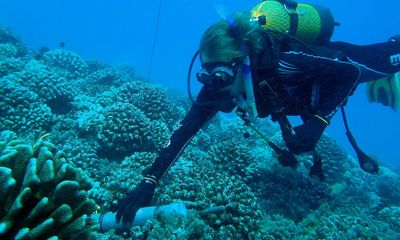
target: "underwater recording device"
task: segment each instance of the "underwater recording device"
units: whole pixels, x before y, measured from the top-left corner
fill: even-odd
[[[104,214],[99,214],[93,215],[87,218],[87,223],[95,227],[98,231],[103,233],[109,231],[114,230],[118,232],[124,232],[128,231],[133,226],[143,226],[147,221],[152,219],[158,216],[170,216],[187,217],[194,214],[204,215],[211,214],[220,214],[225,212],[225,205],[211,207],[202,211],[196,211],[187,209],[184,203],[180,202],[177,202],[166,205],[145,207],[139,209],[136,213],[135,217],[132,223],[124,223],[116,219],[116,212],[108,212]]]

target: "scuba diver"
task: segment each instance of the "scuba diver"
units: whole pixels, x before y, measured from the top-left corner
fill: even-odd
[[[191,108],[150,167],[143,172],[144,177],[133,191],[119,201],[115,208],[118,220],[127,223],[132,222],[138,209],[150,205],[158,182],[179,157],[182,152],[199,130],[218,112],[231,112],[235,109],[246,122],[251,124],[252,119],[271,116],[280,126],[287,149],[281,149],[270,141],[270,145],[278,154],[280,163],[286,166],[295,167],[297,162],[293,155],[306,152],[313,152],[314,162],[309,174],[315,174],[322,179],[321,158],[315,150],[316,145],[334,114],[346,104],[347,100],[359,84],[391,76],[400,70],[400,65],[390,60],[400,52],[400,38],[394,37],[386,42],[363,46],[359,46],[343,42],[329,42],[335,24],[329,12],[320,18],[332,22],[329,26],[320,26],[319,34],[314,34],[312,39],[299,40],[301,20],[300,15],[293,17],[297,11],[290,12],[290,8],[310,7],[287,1],[266,0],[251,13],[235,13],[224,18],[207,29],[201,39],[199,49],[193,58],[189,72],[189,77],[194,60],[199,56],[201,63],[201,68],[196,75],[199,82],[203,85]],[[289,13],[289,22],[296,21],[295,27],[290,25],[283,33],[269,26],[269,11],[263,12],[264,7],[271,9],[278,7]],[[359,161],[363,170],[370,173],[377,173],[379,168],[375,161],[366,157]],[[304,124],[292,128],[287,116],[300,116]],[[348,138],[356,145],[350,133]],[[328,10],[318,9],[320,13]],[[358,149],[357,153],[362,155],[362,151]]]

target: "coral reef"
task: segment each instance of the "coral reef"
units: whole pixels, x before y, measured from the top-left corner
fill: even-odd
[[[86,62],[82,60],[80,56],[70,51],[63,49],[57,49],[46,52],[43,56],[43,60],[46,65],[56,68],[60,72],[58,73],[68,79],[73,79],[83,77],[87,74],[87,66]]]
[[[34,144],[16,138],[13,132],[6,131],[0,133],[0,174],[1,184],[0,235],[2,239],[43,239],[47,238],[68,239],[94,239],[85,221],[85,217],[95,211],[97,207],[94,201],[87,197],[87,191],[91,188],[91,184],[85,176],[82,170],[74,167],[67,163],[64,152],[56,150],[54,145],[39,138]]]
[[[118,101],[132,104],[138,108],[151,120],[159,120],[165,122],[171,130],[175,125],[183,116],[184,111],[173,104],[168,99],[166,94],[165,89],[152,85],[140,82],[134,82],[125,84],[119,89],[120,93],[118,96]]]
[[[4,44],[0,44],[0,57],[3,58],[12,58],[17,57],[18,50],[16,46],[12,44],[8,43],[2,43]]]
[[[125,193],[129,192],[131,190],[139,183],[142,178],[142,171],[152,163],[156,156],[157,155],[153,153],[142,152],[140,153],[136,153],[126,158],[118,165],[114,164],[110,170],[110,174],[104,177],[101,186],[107,189],[111,197],[108,199],[114,199],[123,197]]]
[[[247,173],[247,169],[250,165],[254,159],[252,157],[250,153],[250,149],[246,146],[237,143],[236,139],[230,139],[228,140],[215,142],[211,146],[209,153],[210,160],[214,165],[216,170],[219,171],[223,170],[227,172],[232,175],[236,175],[245,178]]]
[[[227,211],[220,216],[214,214],[203,216],[203,220],[212,230],[211,235],[213,239],[231,238],[236,239],[243,238],[254,239],[259,229],[258,223],[262,218],[262,212],[257,202],[256,198],[250,189],[239,177],[231,176],[225,172],[196,167],[196,165],[187,164],[191,162],[180,160],[171,170],[167,175],[164,180],[157,195],[156,200],[159,204],[164,204],[176,201],[183,201],[188,208],[200,211],[210,207],[224,205]]]
[[[380,172],[380,176],[371,180],[374,182],[375,189],[374,190],[381,199],[382,205],[391,206],[389,205],[395,204],[399,205],[400,203],[400,187],[398,183],[400,182],[400,176],[389,169],[385,167],[381,167]]]
[[[398,206],[388,206],[379,211],[378,215],[378,219],[388,224],[392,230],[397,232],[398,234],[400,231],[400,207]]]
[[[145,116],[143,112],[132,104],[122,103],[118,103],[111,106],[106,112],[104,121],[101,125],[97,137],[101,147],[102,155],[116,159],[125,157],[136,152],[141,152],[145,151],[150,152],[155,151],[161,147],[160,141],[163,142],[167,140],[169,136],[169,130],[160,122],[153,122]],[[112,153],[111,157],[108,153]]]
[[[257,181],[250,183],[251,186],[261,199],[261,204],[269,214],[280,214],[296,222],[300,221],[312,211],[319,208],[318,207],[322,204],[330,199],[329,190],[328,186],[303,174],[299,174],[293,169],[276,164],[270,169],[265,169],[260,177]]]
[[[92,72],[85,77],[84,81],[80,84],[81,92],[88,95],[94,95],[100,92],[103,92],[107,90],[112,86],[114,87],[118,87],[124,82],[124,78],[120,75],[118,71],[110,67],[106,67]]]
[[[10,29],[6,27],[0,26],[0,44],[10,44],[14,46],[17,49],[15,57],[21,57],[26,55],[28,51],[24,44],[20,39],[20,38],[13,33]]]
[[[399,234],[391,230],[388,225],[382,222],[374,220],[370,216],[362,214],[358,216],[345,214],[335,213],[331,211],[327,205],[323,205],[318,211],[313,212],[310,216],[299,224],[300,234],[303,235],[302,239],[365,239],[398,239]]]
[[[18,71],[22,70],[22,69],[26,63],[24,62],[26,61],[16,58],[3,58],[1,54],[3,53],[0,53],[0,77],[7,76],[5,75],[11,74]]]
[[[187,218],[172,215],[170,216],[164,216],[160,215],[152,221],[148,222],[143,228],[137,227],[133,227],[131,231],[131,235],[135,239],[202,239],[209,240],[214,239],[212,236],[212,229],[201,219],[196,216],[190,216]]]
[[[51,108],[52,112],[56,114],[65,114],[72,110],[72,99],[76,94],[71,84],[62,77],[59,76],[57,72],[55,72],[48,67],[35,60],[32,60],[26,64],[23,70],[11,76],[16,79],[20,84],[28,88],[38,94],[38,95],[44,103]]]
[[[276,240],[289,239],[301,239],[299,236],[299,228],[293,221],[282,216],[278,214],[272,214],[274,215],[269,215],[263,219],[261,231],[261,235],[260,239]]]
[[[12,130],[20,132],[31,132],[35,129],[40,132],[49,129],[53,121],[53,116],[50,108],[46,105],[42,103],[36,93],[35,93],[13,81],[7,77],[3,77],[0,81],[0,130]]]
[[[330,183],[340,182],[344,177],[347,171],[354,168],[359,169],[358,165],[355,164],[355,162],[348,158],[347,154],[343,150],[334,140],[330,138],[325,134],[324,134],[319,141],[317,146],[317,150],[321,156],[323,163],[323,167],[327,182]]]

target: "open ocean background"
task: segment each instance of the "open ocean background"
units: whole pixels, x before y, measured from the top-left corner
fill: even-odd
[[[144,1],[130,0],[111,1],[107,0],[39,0],[35,1],[21,0],[0,0],[0,24],[9,27],[18,34],[30,49],[38,49],[43,46],[47,46],[51,49],[57,48],[60,42],[64,42],[68,50],[75,52],[85,59],[97,59],[113,64],[130,64],[135,66],[137,73],[149,77],[151,81],[181,92],[186,93],[186,76],[189,62],[198,45],[200,37],[205,29],[220,18],[214,6],[222,6],[230,12],[242,10],[249,10],[261,1],[249,0],[219,0],[188,1],[182,0],[170,0],[161,2],[160,18],[151,73],[149,69],[160,0],[148,0]],[[390,37],[400,33],[400,2],[396,0],[375,1],[369,0],[339,0],[333,1],[322,0],[306,2],[321,4],[330,8],[336,20],[342,24],[336,29],[332,40],[346,41],[358,44],[368,44],[385,41]],[[346,107],[351,130],[363,150],[391,166],[400,166],[399,136],[400,132],[400,114],[378,104],[369,104],[366,95],[365,86],[360,86]],[[350,153],[354,154],[345,136],[345,130],[339,112],[326,132]]]

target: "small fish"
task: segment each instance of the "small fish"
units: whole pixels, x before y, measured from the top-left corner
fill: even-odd
[[[66,46],[65,42],[60,42],[59,45],[60,48],[64,48]]]

